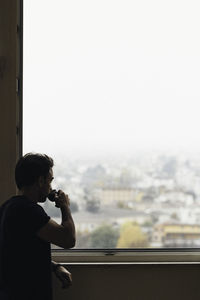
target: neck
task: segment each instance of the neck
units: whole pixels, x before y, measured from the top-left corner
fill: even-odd
[[[20,195],[22,195],[26,197],[33,202],[36,202],[36,204],[39,200],[39,196],[38,192],[35,188],[31,187],[26,187],[21,190],[20,191]]]

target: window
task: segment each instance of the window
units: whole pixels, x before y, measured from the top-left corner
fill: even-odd
[[[55,188],[60,188],[70,195],[73,215],[77,229],[77,248],[109,248],[146,248],[198,248],[200,244],[200,140],[198,132],[200,125],[199,110],[200,90],[199,86],[200,76],[199,5],[198,1],[146,1],[115,1],[111,0],[99,1],[30,0],[24,3],[24,136],[23,153],[32,151],[46,153],[55,159]],[[45,207],[51,216],[56,219],[60,217],[59,212],[50,202],[46,202]]]

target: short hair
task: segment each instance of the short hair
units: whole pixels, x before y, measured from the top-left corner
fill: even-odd
[[[40,176],[42,176],[46,177],[53,166],[54,164],[53,159],[46,155],[47,154],[31,153],[27,153],[27,154],[21,157],[18,161],[15,168],[15,181],[17,186],[19,190],[26,186],[30,186],[35,183]]]

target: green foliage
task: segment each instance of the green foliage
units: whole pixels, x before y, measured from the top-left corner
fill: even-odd
[[[176,221],[180,219],[179,218],[176,212],[175,212],[171,214],[171,219],[176,220]]]
[[[153,226],[153,222],[149,220],[150,221],[145,221],[142,225],[142,226],[147,227],[152,227]]]
[[[126,208],[126,206],[124,202],[125,201],[120,201],[120,199],[117,203],[117,207],[121,209]]]
[[[90,248],[90,233],[87,231],[79,231],[79,229],[76,233],[76,248]]]
[[[87,199],[86,204],[86,210],[90,212],[95,213],[99,211],[100,207],[100,201],[96,199]]]
[[[123,224],[120,230],[120,236],[117,243],[117,248],[137,248],[148,247],[148,240],[146,234],[144,234],[141,230],[140,226],[137,223],[133,222],[127,222]]]
[[[117,241],[119,237],[119,233],[117,229],[113,228],[111,225],[105,224],[103,225],[102,225],[96,229],[91,233],[91,237],[90,244],[91,248],[116,248]]]

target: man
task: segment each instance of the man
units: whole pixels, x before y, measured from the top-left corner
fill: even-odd
[[[15,300],[52,300],[52,294],[51,271],[54,271],[65,287],[71,282],[71,274],[62,266],[51,261],[51,256],[50,243],[66,249],[74,247],[75,243],[75,228],[70,209],[70,200],[62,191],[58,191],[55,201],[56,207],[60,208],[62,221],[60,225],[49,217],[38,203],[44,203],[47,197],[52,190],[51,183],[53,179],[53,160],[46,155],[29,153],[19,159],[15,169],[15,178],[16,184],[19,190],[19,195],[13,197],[5,202],[0,209],[0,288],[2,295],[8,295],[8,299]]]

